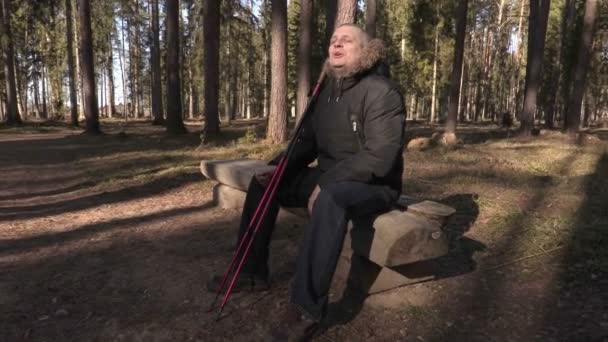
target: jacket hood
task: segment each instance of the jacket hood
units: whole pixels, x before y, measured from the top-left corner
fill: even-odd
[[[365,73],[371,70],[385,58],[385,47],[383,42],[379,39],[372,39],[363,50],[362,55],[358,63],[354,66],[348,69],[338,71],[331,67],[329,63],[329,59],[326,59],[324,66],[324,71],[335,79],[351,77],[356,75]]]

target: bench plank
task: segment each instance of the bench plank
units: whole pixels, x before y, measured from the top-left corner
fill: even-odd
[[[222,184],[244,191],[248,189],[250,181],[254,174],[256,169],[267,166],[267,164],[261,160],[243,159],[239,159],[237,160],[205,160],[201,161],[200,168],[202,173],[206,178],[217,181]]]

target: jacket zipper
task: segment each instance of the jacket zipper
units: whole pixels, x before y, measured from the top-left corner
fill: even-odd
[[[359,124],[358,116],[355,114],[350,114],[349,121],[352,131],[355,136],[357,142],[358,144],[359,150],[360,152],[363,148],[360,136],[359,131],[361,128]]]

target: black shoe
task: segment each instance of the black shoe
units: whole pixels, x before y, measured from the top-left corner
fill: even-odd
[[[290,341],[308,341],[315,337],[319,336],[322,330],[321,328],[321,324],[310,319],[301,313],[293,304],[289,304],[286,312],[281,315],[281,320],[272,326],[269,335],[269,339],[272,341]]]
[[[232,289],[232,292],[250,291],[267,291],[270,287],[270,282],[268,276],[258,275],[249,273],[241,272],[236,280]],[[217,292],[221,286],[224,275],[222,274],[213,276],[207,283],[207,290],[211,292]],[[227,290],[232,280],[232,275],[230,275],[224,284],[223,291]]]

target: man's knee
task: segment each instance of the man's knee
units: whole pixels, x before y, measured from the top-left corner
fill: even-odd
[[[318,195],[316,200],[315,205],[321,205],[325,207],[338,206],[343,208],[343,193],[344,195],[343,187],[338,185],[339,183],[331,184],[326,186],[322,188]]]
[[[355,182],[340,182],[336,183],[329,184],[323,187],[319,194],[319,198],[323,193],[323,196],[327,202],[331,203],[332,202],[338,205],[342,206],[346,206],[352,199],[352,197],[357,195],[358,185],[360,185]]]

